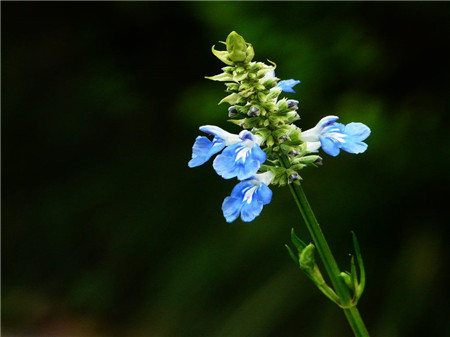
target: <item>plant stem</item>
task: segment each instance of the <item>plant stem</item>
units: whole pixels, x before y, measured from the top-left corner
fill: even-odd
[[[351,302],[351,295],[349,290],[345,283],[339,276],[340,270],[333,255],[310,205],[300,184],[294,183],[290,183],[289,187],[312,238],[315,246],[320,257],[328,274],[334,289],[344,306],[350,306]],[[347,319],[356,337],[369,337],[369,334],[356,306],[347,309],[343,309]],[[281,158],[283,165],[287,168],[289,167],[287,158]]]

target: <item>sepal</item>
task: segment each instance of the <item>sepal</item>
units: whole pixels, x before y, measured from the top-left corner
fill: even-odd
[[[228,52],[226,51],[219,51],[214,48],[215,47],[213,44],[212,49],[212,53],[220,60],[224,63],[231,66],[234,63],[229,59],[228,55]]]
[[[230,74],[225,72],[220,74],[212,76],[207,76],[204,78],[216,81],[233,81],[233,76]]]
[[[240,94],[236,93],[232,93],[224,98],[219,102],[219,105],[225,102],[231,104],[229,105],[234,105],[240,103],[242,99],[241,98]]]

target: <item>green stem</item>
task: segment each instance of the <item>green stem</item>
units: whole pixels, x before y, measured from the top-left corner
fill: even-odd
[[[300,184],[290,182],[289,187],[313,240],[314,244],[328,274],[335,291],[344,306],[350,306],[352,298],[349,290],[344,281],[339,276],[340,270],[333,255],[314,214],[303,190]],[[356,306],[347,309],[343,309],[349,323],[356,337],[369,337],[369,334]],[[282,157],[282,162],[286,169],[289,167],[288,159]]]

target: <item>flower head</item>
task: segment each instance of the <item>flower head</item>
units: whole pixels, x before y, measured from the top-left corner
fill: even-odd
[[[250,178],[240,182],[234,187],[230,196],[226,197],[222,205],[223,214],[227,222],[231,223],[240,216],[243,222],[249,222],[255,219],[261,213],[263,206],[271,202],[272,196],[272,192],[268,186],[273,179],[274,175],[270,172],[267,172],[255,175]]]
[[[368,145],[363,142],[370,134],[372,130],[363,123],[350,123],[346,125],[335,122],[340,118],[336,116],[328,116],[321,119],[315,127],[301,133],[301,139],[307,143],[307,151],[316,151],[321,147],[328,154],[332,156],[336,156],[340,153],[340,149],[350,153],[356,154],[364,152],[367,149]]]

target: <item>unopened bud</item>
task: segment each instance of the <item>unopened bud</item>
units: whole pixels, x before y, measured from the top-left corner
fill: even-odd
[[[255,107],[251,107],[248,112],[248,115],[251,116],[258,116],[260,115],[260,111],[259,109]]]
[[[300,254],[299,259],[300,267],[304,270],[310,273],[314,271],[316,264],[314,255],[315,251],[315,246],[312,244],[310,244],[304,248]]]
[[[299,175],[296,173],[294,173],[288,176],[290,177],[288,178],[290,183],[295,182],[293,181],[299,180],[301,179]]]
[[[286,135],[279,137],[279,141],[282,142],[283,142],[289,139],[290,138]]]
[[[296,100],[288,100],[287,104],[287,108],[290,109],[294,110],[298,108],[298,106],[299,102]]]
[[[236,107],[234,106],[232,106],[228,108],[228,116],[231,118],[236,116],[237,114],[238,116],[238,111]]]
[[[228,56],[231,61],[239,63],[240,62],[244,62],[246,59],[247,55],[246,50],[247,52],[247,46],[245,41],[243,37],[238,34],[234,31],[227,36],[226,43],[228,54]]]
[[[293,157],[297,156],[298,154],[299,156],[299,152],[295,150],[292,150],[287,154]]]
[[[314,164],[319,165],[321,166],[323,163],[323,159],[320,157],[318,157],[314,162]]]

